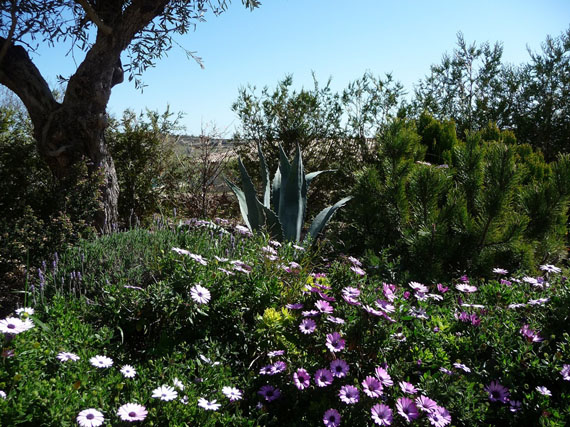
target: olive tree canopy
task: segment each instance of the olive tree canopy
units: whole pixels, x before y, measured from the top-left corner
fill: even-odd
[[[85,159],[91,172],[100,171],[103,175],[102,201],[103,207],[96,221],[97,228],[107,231],[117,220],[118,185],[113,161],[105,145],[104,132],[107,125],[106,109],[113,86],[123,82],[125,74],[139,86],[142,72],[152,66],[168,52],[176,42],[172,37],[185,34],[203,19],[207,11],[219,14],[226,10],[230,0],[2,0],[0,4],[0,84],[5,85],[19,97],[29,113],[40,153],[57,178],[65,177],[74,163]],[[40,71],[34,64],[30,55],[42,42],[52,45],[69,42],[72,49],[82,50],[86,55],[73,75],[69,77],[62,102],[57,101]],[[260,5],[259,0],[241,0],[251,10]]]

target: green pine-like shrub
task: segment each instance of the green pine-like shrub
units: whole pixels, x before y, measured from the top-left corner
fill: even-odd
[[[417,278],[444,279],[467,273],[486,277],[494,266],[501,265],[513,270],[528,270],[541,263],[556,262],[566,257],[565,237],[569,193],[568,188],[570,165],[568,156],[560,155],[555,162],[547,163],[527,145],[517,146],[511,132],[501,132],[491,126],[483,132],[468,135],[464,142],[446,136],[450,143],[438,143],[449,131],[450,123],[440,123],[423,115],[418,129],[413,121],[395,121],[387,131],[379,137],[377,161],[357,172],[357,183],[352,191],[354,199],[343,214],[350,225],[340,237],[350,250],[362,253],[367,250],[373,255],[384,251],[401,260],[401,268]],[[429,158],[437,158],[441,163],[425,162]]]

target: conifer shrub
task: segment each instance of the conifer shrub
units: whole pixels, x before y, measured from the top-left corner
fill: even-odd
[[[467,135],[465,141],[455,140],[437,152],[437,159],[447,159],[448,163],[434,164],[425,160],[430,152],[433,158],[443,127],[447,126],[425,116],[418,126],[424,132],[421,137],[413,121],[395,121],[378,140],[378,155],[376,161],[357,172],[357,183],[351,192],[355,198],[344,214],[350,225],[340,237],[349,248],[363,252],[368,250],[373,254],[388,251],[393,258],[400,257],[402,270],[408,270],[412,275],[437,279],[469,273],[483,276],[497,265],[507,266],[511,270],[530,269],[539,263],[558,261],[566,257],[565,238],[569,194],[568,187],[570,166],[568,157],[560,154],[555,162],[548,163],[527,145],[517,145],[511,132],[502,132],[492,125],[480,132]],[[427,134],[439,136],[425,139]]]

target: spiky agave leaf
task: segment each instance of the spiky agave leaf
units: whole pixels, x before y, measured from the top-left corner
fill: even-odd
[[[264,191],[263,200],[263,206],[269,209],[270,207],[270,197],[271,193],[270,182],[270,175],[265,158],[261,149],[261,145],[258,141],[257,148],[258,146],[258,153],[260,160],[260,166],[262,178],[262,187]]]
[[[342,199],[333,205],[326,208],[321,211],[314,219],[309,229],[307,236],[305,240],[311,236],[312,239],[316,239],[326,224],[330,219],[335,212],[341,207],[345,205],[353,196],[349,196]]]
[[[286,180],[282,176],[280,195],[279,208],[277,212],[278,216],[283,228],[284,239],[295,241],[299,241],[303,224],[306,204],[306,183],[303,166],[302,158],[299,146],[297,146],[296,154],[294,159],[290,166],[290,170]]]

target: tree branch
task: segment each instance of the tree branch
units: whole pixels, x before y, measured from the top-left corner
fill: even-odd
[[[47,83],[39,71],[31,60],[25,49],[0,36],[0,49],[6,52],[2,62],[0,62],[0,82],[11,90],[21,99],[29,113],[35,128],[39,129],[48,117],[49,113],[55,109],[58,105]]]
[[[98,15],[91,5],[87,0],[76,0],[77,3],[80,4],[86,13],[87,17],[97,26],[99,30],[103,32],[104,34],[109,35],[113,32],[112,28],[103,22]]]
[[[11,42],[13,39],[17,25],[17,14],[16,16],[17,2],[13,1],[10,13],[11,17],[11,25],[7,37],[7,41]],[[4,43],[0,49],[0,65],[2,61],[6,54],[10,43]]]

